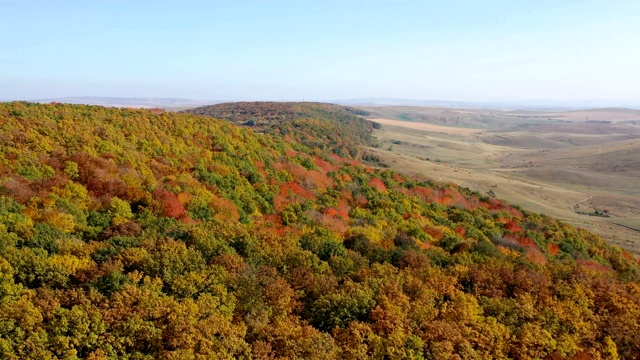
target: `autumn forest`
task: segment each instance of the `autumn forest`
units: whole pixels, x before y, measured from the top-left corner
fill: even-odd
[[[640,263],[633,256],[604,242],[600,237],[542,214],[532,213],[457,185],[393,172],[363,157],[361,145],[376,145],[371,133],[375,124],[361,118],[362,110],[320,103],[234,103],[194,109],[183,113],[80,105],[16,102],[0,104],[0,359],[398,359],[634,359],[640,352]]]

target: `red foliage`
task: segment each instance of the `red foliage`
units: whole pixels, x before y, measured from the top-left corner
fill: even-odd
[[[78,164],[79,174],[78,180],[86,187],[88,191],[99,197],[111,197],[115,196],[121,198],[126,198],[127,192],[127,186],[124,181],[120,179],[120,172],[115,163],[106,159],[92,156],[86,153],[78,153],[71,159]]]
[[[445,206],[451,206],[455,205],[456,201],[456,200],[451,190],[447,188],[440,188],[442,189],[438,189],[433,200],[433,201]]]
[[[507,208],[504,210],[513,217],[519,219],[523,219],[524,217],[524,216],[521,211],[507,204]]]
[[[315,165],[325,172],[334,172],[338,170],[339,166],[335,164],[333,164],[320,158],[316,157],[313,160]]]
[[[285,171],[292,175],[295,181],[300,183],[304,182],[308,175],[309,175],[309,171],[303,167],[299,165],[289,162],[283,162],[274,164],[274,168],[279,171]]]
[[[613,271],[611,267],[601,264],[593,260],[578,259],[576,262],[581,268],[588,269],[595,271],[602,272],[609,272]]]
[[[325,208],[324,215],[332,217],[338,216],[340,215],[339,211],[336,208],[330,207],[326,209]]]
[[[26,179],[20,178],[13,178],[8,181],[4,183],[1,187],[5,192],[11,195],[17,202],[21,204],[25,204],[34,196],[36,196],[36,192],[31,188],[29,183]]]
[[[262,219],[263,219],[263,223],[267,225],[264,226],[282,226],[282,219],[281,215],[277,214],[265,214]]]
[[[134,222],[129,221],[118,225],[113,225],[107,228],[99,235],[102,240],[108,239],[115,236],[137,236],[143,231],[140,225]]]
[[[338,155],[334,153],[332,153],[331,156],[332,160],[343,163],[349,162],[349,160],[345,158],[343,158]]]
[[[524,231],[516,222],[512,220],[509,220],[504,223],[504,229],[505,229],[512,233],[523,233]]]
[[[502,237],[506,240],[508,240],[513,243],[524,247],[528,247],[537,248],[537,247],[534,241],[528,237],[522,236],[519,234],[506,234]]]
[[[338,155],[334,153],[333,152],[330,156],[331,160],[335,163],[341,163],[350,164],[355,160],[351,160],[347,158],[341,157]]]
[[[351,182],[352,180],[351,176],[347,174],[343,174],[345,175],[342,175],[341,179],[345,182]]]
[[[474,196],[467,199],[467,207],[472,210],[477,208],[480,206],[481,202],[477,197]]]
[[[629,260],[633,260],[633,254],[632,256],[629,252],[625,251],[622,251],[622,253],[623,257],[624,257]]]
[[[115,196],[122,198],[126,198],[127,190],[127,184],[117,176],[117,174],[110,173],[102,169],[94,169],[92,175],[84,178],[85,182],[85,188],[97,196],[106,196],[110,197]]]
[[[284,196],[296,195],[301,197],[304,199],[315,199],[315,196],[312,190],[304,189],[301,185],[296,182],[290,182],[285,184],[281,188],[280,194]]]
[[[503,205],[503,204],[500,200],[493,198],[492,198],[485,202],[481,205],[489,210],[499,211],[498,210],[502,209]]]
[[[554,255],[558,255],[556,254],[560,253],[560,248],[558,244],[549,243],[548,245],[547,243],[547,249],[549,253],[549,254]]]
[[[379,191],[386,191],[387,189],[386,185],[384,183],[381,179],[377,178],[372,178],[370,182],[369,181],[369,186]]]
[[[287,196],[282,196],[284,195],[277,194],[274,198],[274,206],[275,210],[279,212],[284,210],[287,205],[289,204],[289,200]]]
[[[340,198],[348,202],[348,201],[352,201],[354,198],[351,192],[345,189],[344,188],[341,192],[341,194]]]
[[[513,218],[522,219],[523,215],[521,211],[500,200],[494,198],[490,198],[489,201],[481,203],[481,206],[493,211],[502,211],[508,214]]]
[[[460,208],[467,209],[472,209],[474,208],[470,202],[461,194],[460,193],[456,193],[453,197],[454,201],[455,201],[454,205]]]
[[[315,170],[309,171],[304,179],[305,188],[325,189],[334,185],[334,181],[326,175]]]
[[[465,230],[464,226],[459,226],[453,231],[462,237],[465,238],[466,234],[466,228]]]
[[[393,175],[393,179],[398,182],[401,183],[405,182],[405,180],[403,176],[398,173],[394,173]]]
[[[291,228],[285,226],[282,221],[282,216],[278,214],[267,214],[260,219],[256,220],[255,227],[257,229],[268,229],[271,233],[275,233],[277,236],[282,237],[288,234],[292,234]]]
[[[470,209],[474,207],[465,197],[456,190],[448,187],[438,189],[435,193],[431,192],[430,201],[436,202],[443,205],[448,206],[457,206],[461,208],[465,208]],[[429,188],[424,190],[418,191],[426,196],[430,195],[429,194]]]
[[[265,165],[263,162],[256,160],[255,159],[254,164],[257,168],[260,174],[265,178],[267,178],[268,177],[265,169]]]
[[[348,212],[349,214],[349,207],[347,203],[345,202],[341,202],[336,206],[338,207],[331,207],[327,208],[324,212],[324,215],[331,217],[339,217],[345,220],[349,218]]]
[[[528,247],[526,250],[527,259],[535,263],[544,265],[549,261],[546,257],[538,248],[534,247]]]
[[[293,157],[297,155],[299,153],[296,151],[291,149],[287,149],[285,152],[285,155],[288,157]]]
[[[154,197],[160,201],[163,208],[163,212],[162,215],[168,217],[178,219],[186,217],[186,210],[184,206],[180,201],[177,195],[166,190],[162,190],[158,188],[153,193]]]
[[[107,160],[112,160],[117,158],[118,157],[114,154],[110,152],[107,152],[103,154],[102,153],[101,157]]]
[[[294,204],[298,204],[302,203],[306,200],[310,199],[315,200],[316,198],[313,191],[304,188],[299,184],[295,182],[290,182],[281,186],[280,193],[275,196],[274,201],[274,206],[277,211],[282,211],[287,205]]]
[[[436,227],[430,226],[426,226],[422,229],[433,238],[436,240],[440,240],[443,236],[443,231],[440,229]]]
[[[533,240],[527,237],[519,237],[517,242],[523,246],[529,247],[533,247],[537,249],[537,246]]]
[[[342,218],[338,216],[337,218],[336,216],[322,215],[318,220],[321,225],[337,234],[339,236],[343,236],[346,232],[348,228],[346,221]]]
[[[419,187],[415,187],[412,191],[413,191],[415,195],[419,197],[423,202],[429,202],[433,200],[433,197],[434,193],[432,188]]]
[[[355,203],[358,207],[365,208],[368,204],[368,198],[362,194],[357,194],[354,199]]]

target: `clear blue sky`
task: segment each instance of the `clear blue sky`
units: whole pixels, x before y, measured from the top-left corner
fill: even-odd
[[[487,101],[608,99],[637,101],[640,96],[640,1],[573,1],[569,0],[503,1],[322,0],[272,1],[222,0],[218,1],[106,0],[62,1],[0,0],[0,100],[52,98],[66,96],[115,96],[174,97],[211,100],[301,100],[328,100],[377,97]]]

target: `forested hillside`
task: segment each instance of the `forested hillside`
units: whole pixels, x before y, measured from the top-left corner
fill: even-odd
[[[18,102],[0,104],[0,359],[157,359],[309,358],[324,359],[438,359],[635,358],[640,352],[640,264],[628,254],[603,242],[599,237],[543,215],[529,213],[454,185],[410,177],[358,164],[351,153],[332,153],[370,140],[350,137],[350,132],[326,133],[316,129],[339,126],[318,120],[296,127],[296,119],[266,126],[264,134],[205,116],[63,104],[43,105]]]
[[[285,140],[293,140],[307,146],[312,150],[320,150],[324,152],[334,153],[343,157],[356,158],[360,156],[359,145],[372,145],[374,142],[371,135],[373,123],[356,115],[369,115],[366,111],[344,106],[323,103],[263,102],[237,102],[217,104],[183,111],[190,114],[203,115],[226,120],[237,125],[248,126],[256,131],[283,136]]]

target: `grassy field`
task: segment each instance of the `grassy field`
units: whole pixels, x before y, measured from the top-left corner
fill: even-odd
[[[427,176],[433,179],[447,181],[504,199],[525,209],[555,216],[575,225],[598,233],[610,242],[640,255],[640,127],[634,123],[640,116],[640,112],[622,109],[612,109],[559,113],[503,112],[493,110],[393,107],[367,107],[372,119],[383,126],[374,133],[381,145],[366,150],[380,158],[394,170]],[[587,113],[590,118],[608,119],[608,123],[575,121]],[[596,216],[597,212],[609,217]]]
[[[587,123],[596,124],[600,123],[621,124],[640,124],[640,110],[617,108],[567,111],[562,112],[554,111],[533,111],[511,110],[479,109],[460,109],[436,107],[387,106],[370,106],[361,108],[371,113],[371,117],[417,122],[424,122],[452,126],[485,129],[513,128],[521,126],[532,127],[530,126],[575,123]]]
[[[612,219],[610,222],[621,226],[629,228],[633,230],[640,231],[640,219],[629,219],[615,218],[617,219]]]

